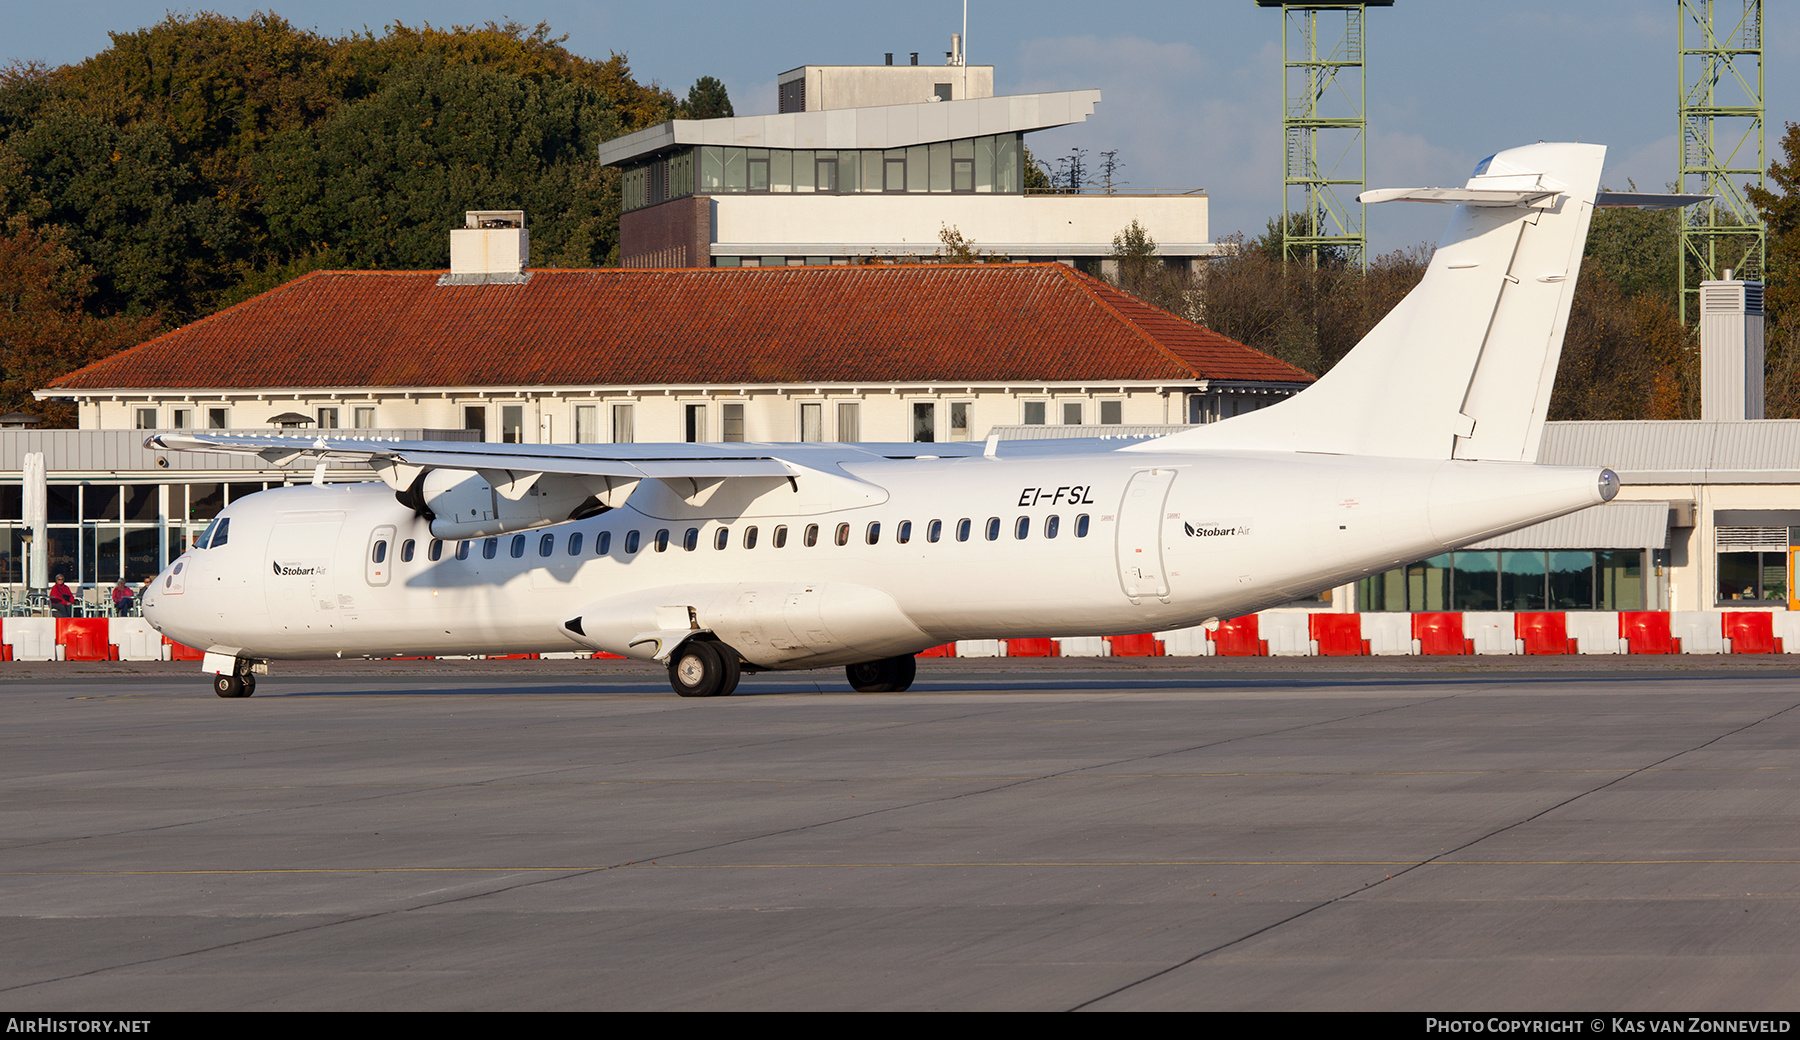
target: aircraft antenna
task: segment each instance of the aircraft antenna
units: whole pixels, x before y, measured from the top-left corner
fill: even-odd
[[[1763,0],[1679,0],[1678,61],[1680,77],[1679,112],[1680,147],[1678,191],[1715,195],[1717,199],[1679,211],[1679,300],[1682,320],[1697,319],[1700,282],[1719,279],[1725,269],[1734,269],[1744,280],[1762,280],[1766,263],[1766,228],[1746,192],[1746,180],[1764,188],[1767,165],[1764,137],[1763,58]]]
[[[1354,199],[1366,185],[1366,89],[1364,20],[1367,7],[1392,7],[1392,0],[1371,0],[1361,3],[1289,3],[1278,0],[1256,0],[1258,7],[1281,7],[1283,19],[1283,254],[1284,261],[1306,258],[1316,266],[1330,251],[1341,251],[1345,261],[1366,267],[1365,207]]]

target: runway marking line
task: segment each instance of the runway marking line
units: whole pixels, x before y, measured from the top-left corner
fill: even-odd
[[[1348,860],[1157,860],[1149,861],[956,861],[896,862],[672,864],[643,862],[609,865],[490,867],[430,867],[218,868],[183,870],[46,871],[0,871],[0,877],[76,877],[353,874],[405,873],[565,873],[636,869],[673,870],[779,870],[909,868],[1074,868],[1119,867],[1142,868],[1181,867],[1261,867],[1284,866],[1312,867],[1333,866],[1386,867],[1418,865],[1416,860],[1370,861]],[[1425,866],[1609,866],[1646,865],[1797,865],[1800,859],[1707,858],[1703,859],[1448,860],[1433,861]]]

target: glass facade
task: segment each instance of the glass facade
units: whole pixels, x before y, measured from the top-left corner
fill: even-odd
[[[1022,134],[1012,133],[939,142],[894,149],[779,149],[705,145],[688,147],[626,165],[622,170],[623,210],[630,211],[691,195],[793,193],[855,194],[870,193],[914,194],[983,193],[1018,194],[1023,191]]]
[[[106,588],[121,579],[133,586],[141,585],[187,548],[227,503],[265,488],[264,481],[235,483],[106,483],[50,484],[47,489],[47,575],[30,575],[34,586],[61,573],[72,586]],[[21,489],[16,485],[0,488],[0,523],[7,533],[0,543],[0,585],[23,585],[27,578]]]
[[[1357,585],[1357,609],[1371,612],[1631,610],[1645,609],[1644,550],[1464,550],[1443,554],[1361,580]]]

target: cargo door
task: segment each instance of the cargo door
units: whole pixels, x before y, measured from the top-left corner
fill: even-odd
[[[1134,602],[1145,596],[1168,597],[1169,591],[1163,557],[1163,540],[1164,508],[1176,471],[1172,469],[1154,469],[1135,472],[1126,486],[1117,523],[1117,562],[1122,589]]]

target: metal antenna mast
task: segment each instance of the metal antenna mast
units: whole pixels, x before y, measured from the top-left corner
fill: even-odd
[[[1364,19],[1367,7],[1391,7],[1393,0],[1368,0],[1362,3],[1288,3],[1281,0],[1256,0],[1258,7],[1281,7],[1283,16],[1283,261],[1306,257],[1316,265],[1325,249],[1342,249],[1348,262],[1366,266],[1365,206],[1353,200],[1366,184],[1366,94]]]
[[[1680,17],[1678,40],[1680,149],[1678,191],[1718,195],[1716,200],[1680,210],[1679,291],[1681,320],[1697,317],[1699,282],[1720,278],[1726,268],[1747,279],[1762,279],[1766,261],[1766,230],[1745,192],[1745,179],[1763,186],[1767,168],[1764,139],[1762,0],[1678,0]]]

